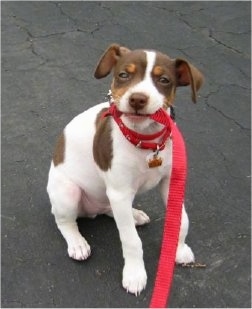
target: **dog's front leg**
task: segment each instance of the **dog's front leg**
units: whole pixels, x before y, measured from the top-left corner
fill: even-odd
[[[117,227],[119,231],[120,238],[122,245],[123,255],[125,264],[124,264],[122,284],[127,291],[137,295],[146,287],[147,277],[143,259],[143,254],[142,243],[138,235],[135,225],[135,223],[132,211],[132,204],[134,197],[135,193],[129,191],[123,190],[118,190],[108,186],[107,191],[107,195],[109,199],[113,214]]]

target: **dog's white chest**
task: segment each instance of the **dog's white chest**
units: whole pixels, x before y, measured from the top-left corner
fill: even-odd
[[[152,153],[148,155],[147,154],[147,159],[146,161],[146,156],[144,159],[142,163],[143,163],[142,173],[139,174],[139,184],[138,193],[144,192],[149,190],[153,188],[158,185],[158,184],[161,180],[163,178],[170,174],[171,165],[171,161],[168,155],[169,150],[167,149],[163,151],[162,156],[162,165],[154,167],[149,168],[149,163],[147,162],[148,158],[153,156],[153,154]]]
[[[156,186],[163,178],[169,176],[172,162],[172,147],[171,142],[172,141],[168,140],[165,149],[159,152],[158,156],[162,159],[162,165],[154,167],[149,167],[148,160],[154,156],[154,152],[151,150],[146,150],[140,149],[131,145],[119,131],[114,131],[115,136],[113,144],[114,148],[114,157],[112,163],[112,171],[116,169],[117,181],[120,183],[124,183],[129,185],[127,186],[132,186],[137,193],[140,193],[148,190]]]

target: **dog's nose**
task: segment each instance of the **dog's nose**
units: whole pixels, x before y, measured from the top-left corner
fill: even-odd
[[[141,93],[134,93],[130,96],[129,101],[129,105],[137,111],[138,110],[142,109],[146,106],[148,101],[148,97],[145,95]]]

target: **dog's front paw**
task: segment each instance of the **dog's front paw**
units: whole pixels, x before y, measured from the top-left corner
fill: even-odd
[[[132,211],[133,211],[133,215],[136,227],[137,226],[138,226],[146,224],[150,222],[150,219],[146,213],[140,210],[133,208]]]
[[[85,239],[81,236],[79,237],[70,243],[68,243],[68,253],[70,257],[76,260],[86,260],[89,256],[91,254],[91,250],[89,245]]]
[[[188,245],[184,243],[185,244],[179,244],[177,248],[176,257],[176,263],[181,264],[187,263],[191,263],[194,262],[194,255],[191,249]]]
[[[139,264],[127,263],[129,264],[125,264],[123,271],[123,277],[122,284],[126,291],[135,294],[137,297],[145,287],[147,282],[147,276],[146,271],[144,265]]]

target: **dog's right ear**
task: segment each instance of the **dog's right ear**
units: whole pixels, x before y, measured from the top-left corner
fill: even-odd
[[[109,46],[109,47],[104,53],[98,63],[94,73],[95,78],[99,79],[104,77],[108,75],[111,71],[120,57],[125,54],[129,52],[130,52],[130,50],[117,44],[113,44]]]

